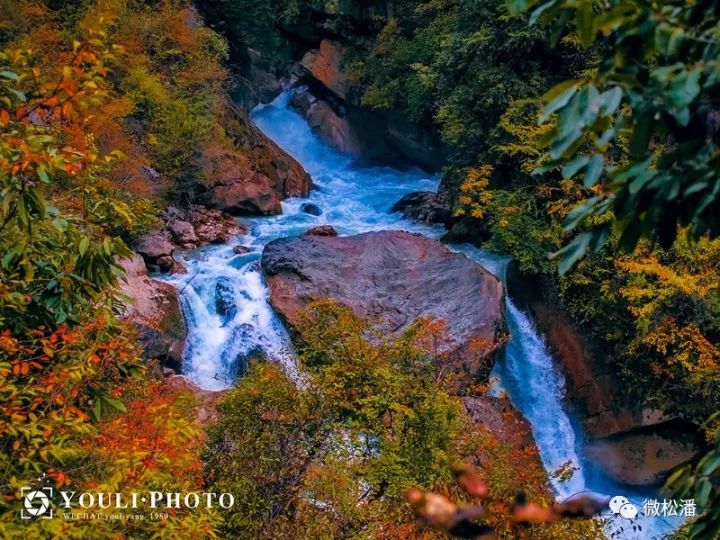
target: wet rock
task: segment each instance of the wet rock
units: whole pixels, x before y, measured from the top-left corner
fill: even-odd
[[[442,237],[442,241],[448,243],[460,243],[465,242],[474,243],[478,243],[478,237],[483,238],[484,228],[482,223],[479,223],[479,220],[466,216],[464,216],[452,224],[447,233]]]
[[[198,239],[198,245],[217,244],[226,243],[233,237],[239,234],[246,234],[247,228],[230,215],[222,212],[220,210],[207,208],[199,205],[191,205],[186,214],[193,225]]]
[[[405,217],[421,223],[450,225],[453,220],[452,210],[450,203],[443,198],[439,197],[437,193],[430,191],[419,191],[409,193],[404,196],[392,206],[391,212],[400,212]]]
[[[461,254],[450,252],[443,244],[420,235],[397,231],[380,231],[348,237],[305,235],[272,241],[264,248],[261,264],[269,285],[271,305],[291,327],[296,328],[308,303],[321,298],[330,298],[347,305],[359,316],[379,320],[382,327],[389,334],[398,334],[420,316],[445,321],[448,339],[438,347],[446,356],[446,373],[461,386],[470,382],[487,364],[487,356],[493,352],[504,333],[503,312],[503,288],[501,282],[477,264]]]
[[[145,263],[140,255],[135,254],[131,259],[122,259],[121,264],[125,272],[125,277],[119,284],[121,292],[130,299],[123,308],[122,317],[130,320],[137,329],[139,342],[143,346],[145,359],[157,358],[167,362],[177,363],[181,361],[187,329],[180,307],[176,290],[172,285],[149,278]]]
[[[315,216],[319,216],[322,214],[322,210],[315,204],[311,203],[303,203],[300,208],[301,211],[307,214]]]
[[[149,265],[149,268],[153,271],[175,274],[182,274],[187,272],[187,269],[178,261],[172,256],[164,256],[159,258],[155,261],[155,265]]]
[[[229,379],[233,380],[241,376],[246,373],[250,363],[254,361],[264,361],[268,360],[267,354],[258,342],[255,328],[249,324],[242,324],[233,329],[232,337],[228,342],[227,347],[221,352],[221,359],[222,363],[226,368],[226,372]]]
[[[309,126],[319,135],[320,139],[341,152],[359,157],[366,153],[370,153],[371,144],[367,141],[363,141],[363,135],[356,130],[347,117],[339,115],[331,105],[324,101],[316,101],[307,112],[306,118]]]
[[[293,107],[300,112],[306,115],[314,104],[319,100],[314,96],[307,85],[302,85],[292,89],[290,102]]]
[[[476,397],[462,397],[461,402],[465,411],[474,422],[481,424],[494,434],[497,439],[503,443],[510,444],[514,447],[523,451],[529,448],[535,448],[535,443],[530,424],[513,406],[509,399],[490,396],[478,396]]]
[[[320,43],[319,48],[308,51],[303,57],[299,64],[315,79],[320,82],[327,88],[340,98],[344,100],[347,92],[347,75],[342,68],[343,58],[346,53],[345,47],[338,42],[324,39]]]
[[[214,187],[211,203],[224,211],[234,215],[269,215],[280,214],[282,211],[279,197],[273,188],[272,182],[265,176],[261,174],[254,174],[249,181],[242,182],[232,178],[227,184],[217,183]]]
[[[260,345],[254,345],[247,351],[236,356],[234,363],[234,372],[235,378],[245,375],[251,363],[267,361],[268,359],[267,355]]]
[[[233,253],[240,255],[245,254],[251,251],[249,247],[241,245],[237,245],[233,247]]]
[[[312,184],[311,179],[299,163],[261,132],[243,112],[228,102],[221,116],[223,126],[227,135],[233,142],[234,148],[206,147],[203,151],[203,179],[210,192],[209,197],[210,205],[219,208],[226,208],[229,213],[264,215],[281,213],[280,200],[288,197],[307,196]]]
[[[176,243],[186,248],[196,247],[198,240],[195,230],[192,224],[187,221],[179,220],[169,221],[167,225],[168,230],[170,231]]]
[[[283,198],[298,196],[308,196],[311,185],[311,181],[310,177],[295,160],[286,155],[278,154],[269,159],[267,173],[268,176],[274,184],[276,190],[281,193]]]
[[[141,255],[148,267],[152,270],[168,271],[172,269],[174,260],[172,255],[175,250],[175,246],[171,241],[170,233],[166,231],[152,231],[138,238],[132,246],[134,250]]]
[[[211,209],[198,205],[191,205],[187,208],[169,207],[160,215],[164,225],[162,230],[154,230],[140,237],[132,246],[134,250],[142,255],[148,267],[152,271],[179,273],[186,271],[184,267],[175,259],[173,255],[177,249],[192,249],[210,244],[226,243],[235,235],[246,232],[247,228],[237,222],[233,217],[216,209]]]
[[[514,467],[519,471],[536,471],[544,476],[544,467],[542,463],[533,437],[531,425],[513,406],[509,399],[483,395],[485,396],[461,397],[462,410],[474,424],[475,429],[482,433],[486,433],[505,448],[512,451]],[[497,458],[493,445],[486,444],[474,445],[475,450],[469,457],[468,461],[479,469],[490,467],[496,462]],[[513,474],[508,480],[510,490],[517,491],[526,489],[524,474]],[[551,496],[550,490],[546,488],[546,495]]]
[[[591,441],[585,450],[589,460],[600,468],[602,472],[618,483],[634,486],[657,486],[662,484],[667,477],[675,468],[691,461],[699,454],[702,448],[701,441],[692,425],[684,424],[676,420],[651,427],[618,434],[612,436]]]
[[[234,290],[229,282],[221,280],[216,283],[215,292],[215,307],[218,314],[226,320],[233,319],[237,312],[237,306],[235,300],[235,295]]]
[[[337,231],[330,225],[321,225],[319,226],[313,227],[308,230],[304,234],[308,235],[321,236],[325,236],[334,237],[338,235]]]
[[[275,188],[275,184],[266,174],[254,171],[247,156],[238,151],[232,149],[213,147],[207,147],[204,152],[203,159],[203,175],[209,188],[208,204],[212,207],[219,209],[232,215],[269,215],[281,213],[281,195]]]

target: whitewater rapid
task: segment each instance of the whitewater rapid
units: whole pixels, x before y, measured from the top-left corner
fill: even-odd
[[[283,215],[242,219],[250,229],[229,245],[213,246],[179,255],[189,272],[163,278],[178,288],[189,331],[182,366],[185,376],[202,388],[216,390],[231,387],[244,370],[249,359],[260,357],[282,363],[291,375],[298,377],[293,348],[288,333],[268,303],[268,292],[258,265],[263,246],[275,238],[300,234],[316,225],[331,224],[341,236],[382,229],[402,229],[437,238],[444,232],[442,228],[416,224],[389,212],[391,205],[408,192],[437,189],[438,178],[417,169],[401,171],[388,167],[357,167],[351,158],[335,151],[317,139],[303,119],[288,107],[289,93],[284,93],[272,103],[255,109],[252,118],[262,131],[301,163],[313,178],[314,187],[308,198],[284,200]],[[639,505],[643,494],[631,494],[607,481],[587,464],[582,455],[583,435],[579,425],[567,411],[564,400],[565,381],[544,341],[526,314],[507,297],[505,314],[511,336],[503,359],[498,361],[494,373],[498,380],[494,393],[506,392],[514,405],[530,423],[541,458],[557,498],[561,500],[577,493],[590,490],[610,495],[626,495]],[[672,525],[638,519],[632,522],[607,515],[606,535],[613,538],[632,539],[660,538]],[[450,249],[461,252],[504,280],[507,257],[491,254],[469,245],[449,245]],[[304,203],[313,203],[323,211],[318,217],[301,210]],[[248,253],[237,254],[232,250],[237,244],[249,247]],[[561,469],[566,473],[562,479],[554,473]]]

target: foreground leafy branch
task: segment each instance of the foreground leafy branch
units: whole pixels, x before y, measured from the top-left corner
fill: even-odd
[[[619,238],[619,247],[631,252],[641,238],[658,239],[663,247],[669,247],[683,229],[693,241],[705,235],[716,238],[720,233],[720,197],[718,135],[720,124],[717,102],[720,85],[720,25],[717,1],[651,3],[634,0],[612,0],[608,2],[553,0],[543,3],[532,0],[509,0],[512,10],[529,13],[531,25],[538,22],[550,28],[554,42],[572,31],[584,46],[595,48],[600,56],[598,67],[583,78],[561,82],[545,94],[541,123],[554,122],[554,128],[543,141],[546,151],[537,172],[560,168],[565,179],[581,176],[589,197],[569,215],[564,228],[580,233],[558,253],[562,274],[588,251],[598,252],[612,233]]]

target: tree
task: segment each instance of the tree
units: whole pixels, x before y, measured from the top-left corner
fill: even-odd
[[[67,143],[67,129],[82,121],[84,107],[100,103],[104,94],[105,63],[114,51],[106,41],[102,20],[95,30],[59,53],[60,62],[51,71],[43,71],[29,50],[19,49],[0,51],[0,203],[0,323],[0,395],[3,405],[0,415],[0,469],[5,484],[16,490],[19,476],[55,466],[58,485],[65,485],[67,478],[57,467],[69,450],[68,442],[88,433],[88,420],[125,407],[111,392],[113,385],[137,372],[138,349],[130,339],[130,332],[113,318],[113,287],[122,273],[118,259],[131,253],[121,239],[104,234],[87,199],[78,204],[81,213],[61,210],[47,201],[62,184],[81,199],[99,164],[93,147],[77,148]]]
[[[563,176],[570,179],[584,173],[582,179],[588,198],[568,216],[565,226],[568,231],[583,230],[559,252],[561,273],[566,271],[589,250],[598,253],[611,234],[618,235],[620,248],[631,252],[642,237],[658,240],[663,247],[669,247],[680,233],[692,239],[720,234],[720,183],[718,179],[718,132],[720,120],[717,104],[720,80],[717,74],[720,49],[718,1],[648,3],[638,0],[611,0],[607,2],[556,0],[541,3],[536,0],[508,0],[512,10],[529,12],[531,25],[539,22],[550,27],[554,43],[573,31],[583,46],[597,49],[600,59],[596,69],[581,78],[562,82],[546,93],[540,123],[554,122],[554,127],[544,141],[546,151],[537,172],[561,168]]]

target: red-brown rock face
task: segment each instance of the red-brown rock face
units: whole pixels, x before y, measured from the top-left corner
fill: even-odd
[[[305,235],[275,240],[267,245],[262,255],[262,267],[270,287],[270,301],[274,308],[291,327],[297,326],[307,305],[314,300],[328,298],[351,307],[358,316],[378,320],[387,333],[396,334],[421,317],[445,321],[449,341],[440,347],[448,356],[451,372],[462,373],[463,383],[475,376],[484,356],[494,350],[503,332],[503,288],[501,282],[479,265],[460,254],[451,252],[442,244],[421,235],[395,231],[379,231],[347,237]]]

